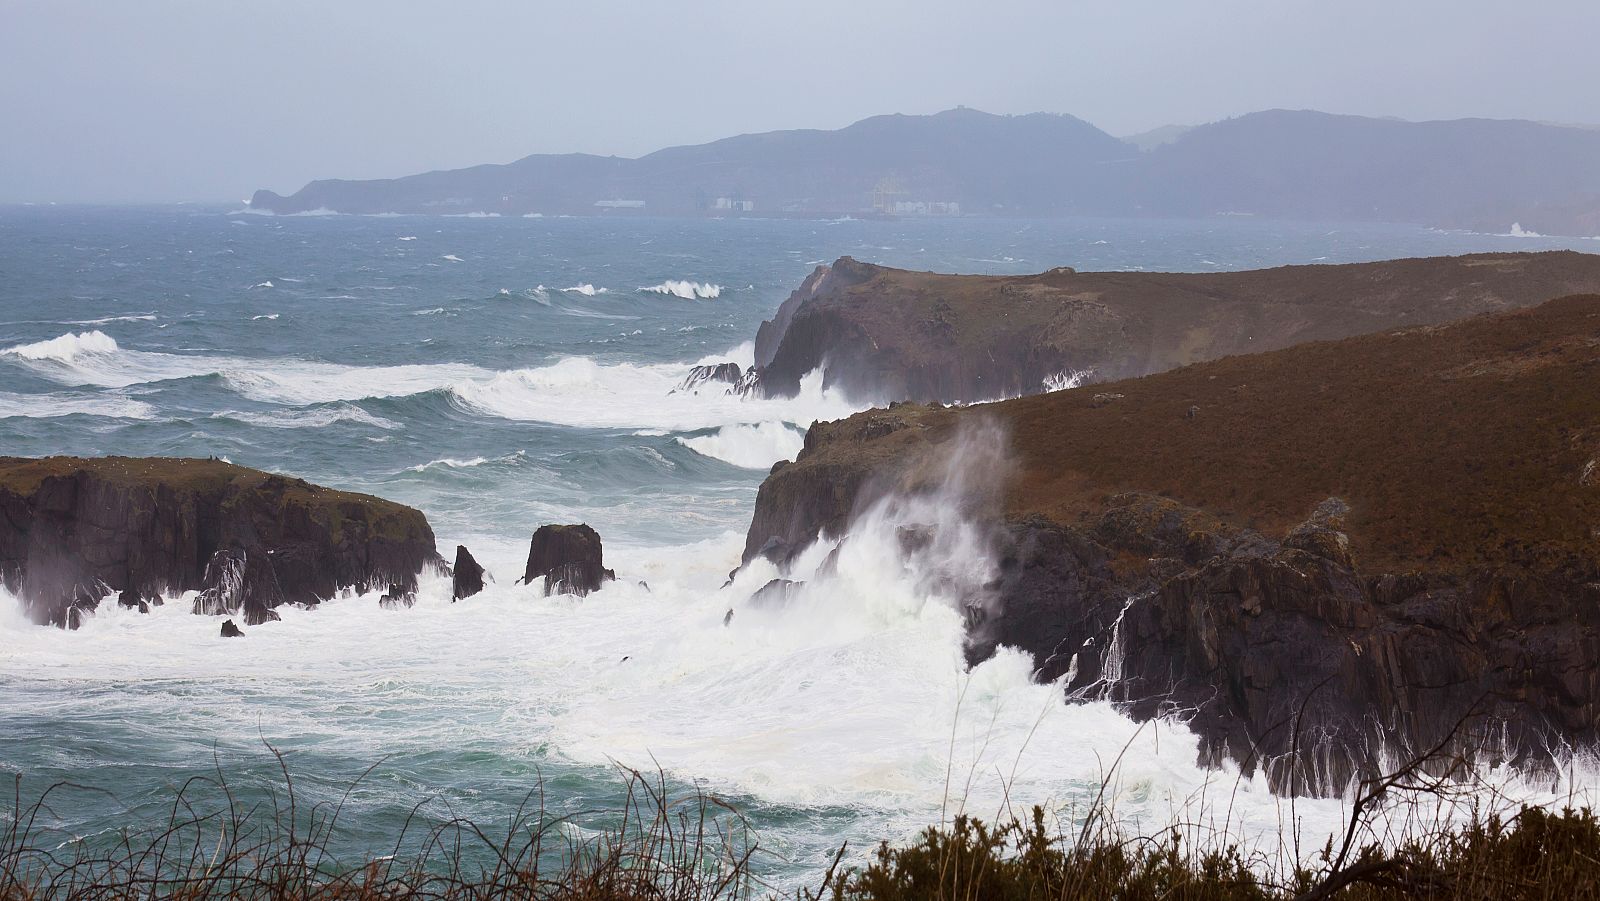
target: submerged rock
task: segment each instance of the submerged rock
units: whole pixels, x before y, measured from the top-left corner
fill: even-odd
[[[473,596],[483,591],[485,570],[477,562],[464,545],[458,545],[454,565],[452,569],[452,600],[456,601]]]
[[[698,393],[719,384],[724,386],[719,393],[732,393],[743,380],[743,370],[738,364],[729,362],[715,364],[697,365],[693,367],[688,375],[678,384],[673,393]]]
[[[273,619],[271,609],[285,603],[313,605],[350,588],[360,592],[397,582],[413,592],[420,571],[438,561],[432,532],[420,511],[376,498],[332,489],[211,459],[143,458],[4,458],[0,458],[0,583],[20,598],[33,621],[71,627],[110,594],[126,605],[199,589],[195,612],[241,616],[250,625]]]
[[[528,585],[541,578],[545,581],[544,594],[571,594],[583,596],[597,590],[606,582],[615,579],[614,572],[604,567],[601,537],[587,524],[566,525],[548,524],[540,527],[532,536],[529,554],[522,581]]]

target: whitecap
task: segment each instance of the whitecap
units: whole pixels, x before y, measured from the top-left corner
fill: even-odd
[[[465,262],[462,258],[454,254],[446,254],[441,257],[441,259],[454,262]]]
[[[354,405],[343,403],[319,408],[263,411],[225,411],[213,414],[212,419],[228,419],[259,427],[281,429],[318,428],[341,422],[350,422],[390,430],[401,428],[400,423],[374,415]]]
[[[84,415],[114,418],[148,420],[156,418],[155,409],[150,404],[117,395],[77,394],[51,394],[35,395],[0,392],[0,418],[53,418],[72,415]]]
[[[637,289],[643,293],[651,293],[691,300],[700,299],[714,299],[719,297],[724,289],[721,285],[683,280],[668,280],[659,284]]]
[[[279,319],[280,314],[276,313],[270,314],[262,314],[254,315],[250,317],[252,321],[266,320],[270,321]]]
[[[702,455],[723,461],[739,467],[764,470],[781,460],[793,460],[804,445],[804,433],[781,422],[764,422],[752,425],[746,424],[724,426],[711,435],[676,438],[678,443]]]
[[[417,236],[401,236],[396,239],[403,242],[414,241],[418,239]]]
[[[573,293],[591,297],[608,292],[607,288],[596,288],[593,284],[583,283],[572,287],[561,289],[565,293]]]
[[[272,281],[269,280],[251,285],[252,288],[274,288],[275,286]]]

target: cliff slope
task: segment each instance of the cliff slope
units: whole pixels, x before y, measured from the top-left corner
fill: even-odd
[[[1264,767],[1281,790],[1326,793],[1403,755],[1438,745],[1480,761],[1546,765],[1568,746],[1594,748],[1600,739],[1600,397],[1600,295],[1561,298],[1534,308],[1197,364],[1162,374],[963,409],[903,405],[813,427],[796,462],[777,466],[760,490],[746,552],[784,559],[817,535],[842,536],[856,512],[878,494],[928,488],[951,437],[971,422],[988,422],[1007,438],[1011,460],[995,530],[996,580],[970,613],[970,657],[978,660],[1001,643],[1032,653],[1042,679],[1062,679],[1071,698],[1115,700],[1136,717],[1179,716],[1201,734],[1204,758]]]
[[[0,457],[0,581],[23,601],[33,619],[67,627],[111,593],[127,606],[158,604],[168,595],[201,589],[196,612],[242,614],[250,624],[275,618],[272,608],[284,603],[315,604],[345,590],[385,589],[405,596],[415,591],[420,570],[439,563],[432,531],[421,511],[369,496],[340,491],[211,459],[143,458]]]
[[[1150,374],[1204,360],[1401,327],[1441,323],[1473,314],[1518,308],[1573,293],[1600,292],[1600,255],[1551,252],[1428,258],[1339,265],[1290,266],[1254,271],[1198,274],[1052,271],[1019,277],[948,275],[898,270],[843,258],[829,267],[819,267],[757,332],[756,362],[761,390],[774,395],[793,395],[807,372],[824,367],[828,384],[866,401],[974,402],[1041,392],[1077,374],[1093,382]]]

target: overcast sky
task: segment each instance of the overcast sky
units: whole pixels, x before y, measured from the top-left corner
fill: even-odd
[[[880,112],[928,113],[961,104],[997,113],[1065,112],[1122,136],[1169,123],[1198,123],[1275,106],[1422,119],[1474,116],[1600,123],[1600,3],[1595,0],[1147,0],[623,0],[409,2],[405,0],[0,0],[0,201],[119,201],[240,200],[260,186],[288,193],[317,177],[369,178],[513,159],[532,153],[581,151],[634,156],[665,146],[785,127],[835,128]]]

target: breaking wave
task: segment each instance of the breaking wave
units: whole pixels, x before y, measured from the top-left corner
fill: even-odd
[[[129,398],[113,395],[34,395],[0,392],[0,418],[53,418],[74,415],[83,415],[113,418],[151,420],[156,418],[155,409],[150,404]]]
[[[679,280],[669,280],[660,284],[639,288],[639,292],[671,296],[689,300],[719,298],[724,288],[717,284]]]
[[[723,461],[742,468],[767,469],[780,460],[793,460],[804,445],[804,433],[782,422],[763,422],[755,424],[741,424],[724,426],[711,435],[676,438],[678,443],[702,455]]]
[[[8,355],[31,361],[68,364],[87,356],[115,354],[120,348],[115,340],[101,331],[94,330],[89,332],[65,334],[56,338],[29,344],[20,345],[0,350],[0,354]]]

